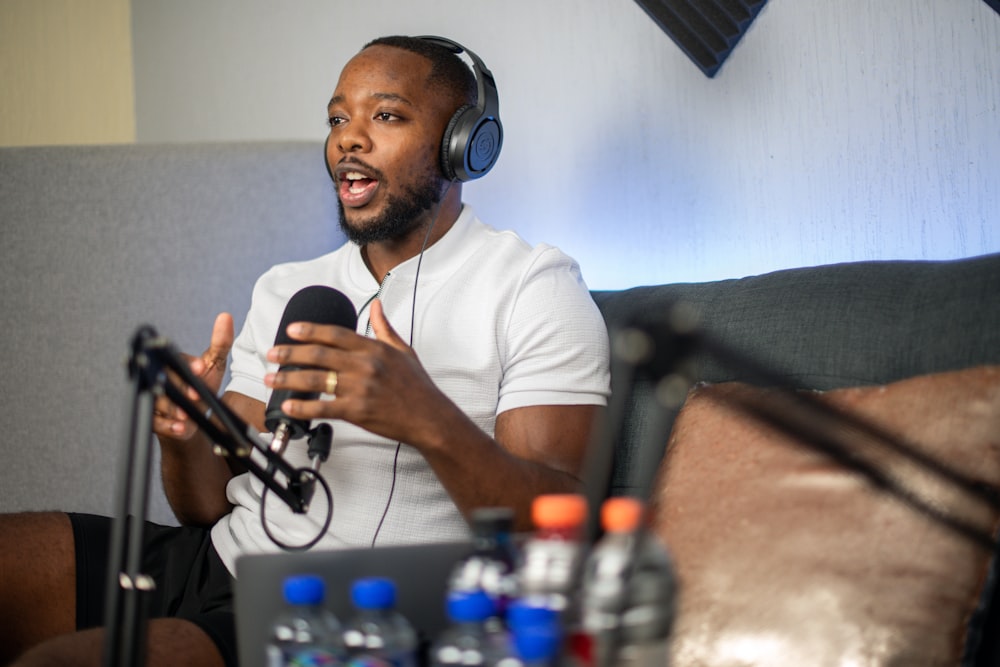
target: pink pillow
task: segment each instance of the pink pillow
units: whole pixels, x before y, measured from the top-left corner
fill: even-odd
[[[978,604],[993,554],[874,487],[859,476],[730,406],[732,397],[769,401],[776,393],[735,382],[693,388],[674,426],[653,498],[654,528],[672,551],[681,584],[679,611],[672,649],[672,665],[958,665],[966,641],[968,620]],[[1000,367],[982,367],[912,378],[885,386],[842,389],[819,394],[822,400],[864,418],[993,488],[1000,487]],[[988,534],[996,534],[1000,513],[981,501],[947,489],[871,440],[847,437],[857,456],[882,465],[936,506],[966,519]]]

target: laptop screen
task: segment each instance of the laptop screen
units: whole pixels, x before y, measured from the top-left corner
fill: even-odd
[[[397,587],[397,609],[414,625],[424,648],[450,624],[446,614],[446,584],[454,565],[472,549],[472,541],[312,551],[308,552],[246,555],[237,560],[237,574],[234,596],[239,659],[241,667],[266,667],[266,646],[272,622],[284,605],[282,586],[286,577],[295,574],[317,574],[326,582],[326,605],[343,624],[354,612],[349,590],[356,579],[371,576],[383,576],[393,580]]]

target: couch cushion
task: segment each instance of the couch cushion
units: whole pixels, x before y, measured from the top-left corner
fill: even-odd
[[[787,435],[735,408],[732,400],[773,401],[777,392],[730,383],[695,387],[677,419],[653,498],[655,528],[673,552],[682,588],[674,648],[674,665],[958,664],[966,649],[969,622],[979,606],[992,557],[991,550],[971,541]],[[822,393],[822,401],[859,416],[994,490],[1000,485],[1000,367],[981,367],[908,379],[887,386],[844,389]],[[982,501],[951,490],[876,441],[849,432],[846,438],[836,435],[834,442],[849,442],[855,456],[881,467],[935,508],[965,520],[988,535],[996,534],[1000,512]]]

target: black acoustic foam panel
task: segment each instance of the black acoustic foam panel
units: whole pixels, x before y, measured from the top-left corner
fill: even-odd
[[[713,77],[730,54],[765,4],[767,0],[635,0],[641,7],[708,77]]]
[[[713,77],[730,54],[765,4],[767,0],[635,0],[641,7],[708,77]],[[984,0],[988,6],[1000,13],[1000,0]]]

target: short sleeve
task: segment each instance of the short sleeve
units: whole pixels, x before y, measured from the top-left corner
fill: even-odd
[[[528,264],[517,290],[508,325],[504,375],[500,389],[498,412],[530,405],[572,405],[577,404],[606,405],[610,390],[608,334],[604,321],[589,292],[576,262],[554,247],[541,245],[533,250],[533,261]]]

